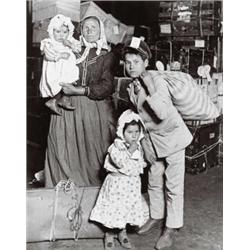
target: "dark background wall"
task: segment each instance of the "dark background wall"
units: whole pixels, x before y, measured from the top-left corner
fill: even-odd
[[[158,22],[159,2],[160,1],[147,1],[142,3],[141,1],[96,1],[95,3],[105,11],[111,14],[117,18],[122,22],[123,22],[128,25],[151,25]]]

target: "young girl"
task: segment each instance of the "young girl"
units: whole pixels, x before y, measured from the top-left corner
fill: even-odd
[[[53,97],[48,101],[46,102],[46,106],[50,108],[55,114],[61,115],[58,109],[58,105],[69,110],[74,110],[75,108],[70,104],[69,97],[61,94],[61,88],[60,83],[74,83],[79,77],[79,70],[76,64],[76,58],[73,52],[80,52],[81,48],[80,42],[73,38],[74,26],[71,21],[69,17],[65,17],[64,15],[59,14],[52,18],[48,26],[47,30],[49,34],[49,38],[42,40],[40,50],[45,54],[43,64],[42,74],[40,84],[40,90],[42,97]]]
[[[132,247],[128,239],[126,231],[126,223],[135,226],[140,226],[144,223],[141,193],[141,185],[140,174],[143,173],[143,168],[147,166],[143,158],[143,156],[140,141],[143,137],[143,133],[144,127],[142,121],[138,115],[131,110],[126,110],[120,117],[118,121],[117,133],[117,137],[109,148],[105,161],[104,168],[109,172],[101,188],[95,205],[90,216],[90,220],[96,221],[104,225],[106,229],[104,243],[105,241],[105,249],[112,249],[114,246],[114,239],[117,233],[119,242],[123,247],[128,248]]]

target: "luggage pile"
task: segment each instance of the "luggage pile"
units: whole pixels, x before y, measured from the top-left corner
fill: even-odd
[[[188,125],[188,127],[193,136],[193,140],[191,144],[186,148],[185,161],[186,168],[186,172],[192,174],[198,174],[202,172],[206,171],[210,168],[217,166],[221,166],[222,162],[222,117],[219,117],[215,122],[207,124],[199,125]]]
[[[80,12],[80,20],[82,20],[87,17],[90,16],[95,16],[99,17],[104,24],[107,41],[113,44],[121,43],[125,38],[126,33],[129,29],[129,27],[122,23],[117,19],[110,14],[108,14],[104,11],[97,5],[94,2],[90,1],[89,2],[85,2],[81,3]]]

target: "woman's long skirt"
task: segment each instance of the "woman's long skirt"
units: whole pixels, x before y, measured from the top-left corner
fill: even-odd
[[[95,101],[83,96],[71,96],[72,105],[77,108],[73,111],[61,109],[62,116],[55,115],[51,115],[50,127],[48,136],[45,163],[45,187],[53,187],[61,180],[71,179],[77,186],[99,186],[102,182],[104,178],[103,169],[103,165],[106,153],[109,146],[113,141],[115,133],[115,122],[114,120],[112,104],[110,100]]]

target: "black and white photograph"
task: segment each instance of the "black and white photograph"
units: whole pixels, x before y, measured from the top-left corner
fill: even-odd
[[[67,249],[99,250],[103,249],[174,250],[223,250],[223,1],[210,0],[184,1],[91,1],[69,0],[31,0],[26,2],[26,153],[26,250]]]
[[[249,202],[249,103],[248,69],[249,65],[249,30],[247,26],[249,7],[246,1],[194,0],[141,1],[25,0],[21,1],[4,1],[1,5],[1,21],[2,27],[0,45],[3,54],[1,75],[2,85],[1,160],[2,171],[1,186],[1,249],[52,250],[105,250],[109,249],[160,250],[197,250],[248,249]]]

